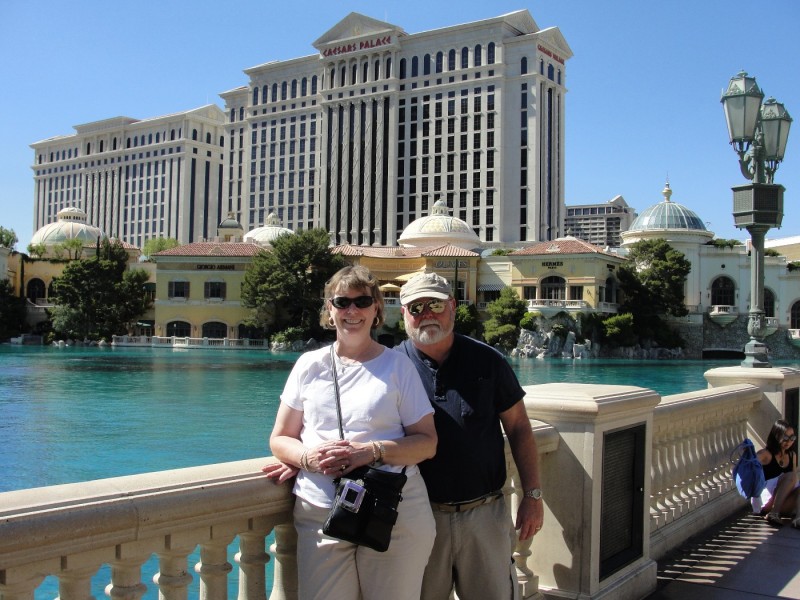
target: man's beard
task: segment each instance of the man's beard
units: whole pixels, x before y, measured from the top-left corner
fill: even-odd
[[[435,319],[426,319],[419,324],[416,328],[407,327],[408,334],[413,341],[421,345],[430,345],[438,343],[449,336],[452,332],[454,327],[454,323],[452,319],[443,326],[441,322]]]

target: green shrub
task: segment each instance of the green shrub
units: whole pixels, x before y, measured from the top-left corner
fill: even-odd
[[[638,340],[634,327],[634,322],[633,315],[629,313],[615,315],[604,320],[603,324],[606,337],[612,344],[619,346],[630,346],[636,344]]]
[[[271,341],[275,343],[290,343],[295,341],[302,340],[306,337],[306,333],[304,329],[300,327],[290,327],[276,333],[272,336]]]
[[[537,313],[527,312],[520,321],[520,328],[525,329],[531,331],[538,331]]]

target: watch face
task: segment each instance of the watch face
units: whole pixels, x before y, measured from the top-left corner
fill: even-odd
[[[541,489],[536,488],[538,489],[528,490],[525,494],[525,496],[538,500],[542,497],[542,493]]]

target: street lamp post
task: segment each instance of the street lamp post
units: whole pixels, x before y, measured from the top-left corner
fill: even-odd
[[[730,141],[738,155],[741,172],[752,183],[733,187],[733,212],[735,227],[747,229],[751,236],[752,250],[750,292],[750,306],[747,330],[751,340],[745,345],[745,359],[741,364],[745,367],[770,367],[767,348],[763,341],[765,329],[765,317],[763,308],[764,288],[764,242],[767,231],[773,227],[780,227],[782,221],[784,186],[774,183],[774,174],[783,159],[792,120],[783,105],[771,97],[762,104],[764,95],[753,78],[742,72],[730,80],[728,87],[721,97],[727,123]]]

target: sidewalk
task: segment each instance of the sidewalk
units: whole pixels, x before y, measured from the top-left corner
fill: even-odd
[[[644,600],[750,600],[768,598],[800,599],[800,530],[793,529],[786,518],[782,528],[772,527],[762,518],[741,512],[687,542],[680,548],[658,562],[658,588]]]

